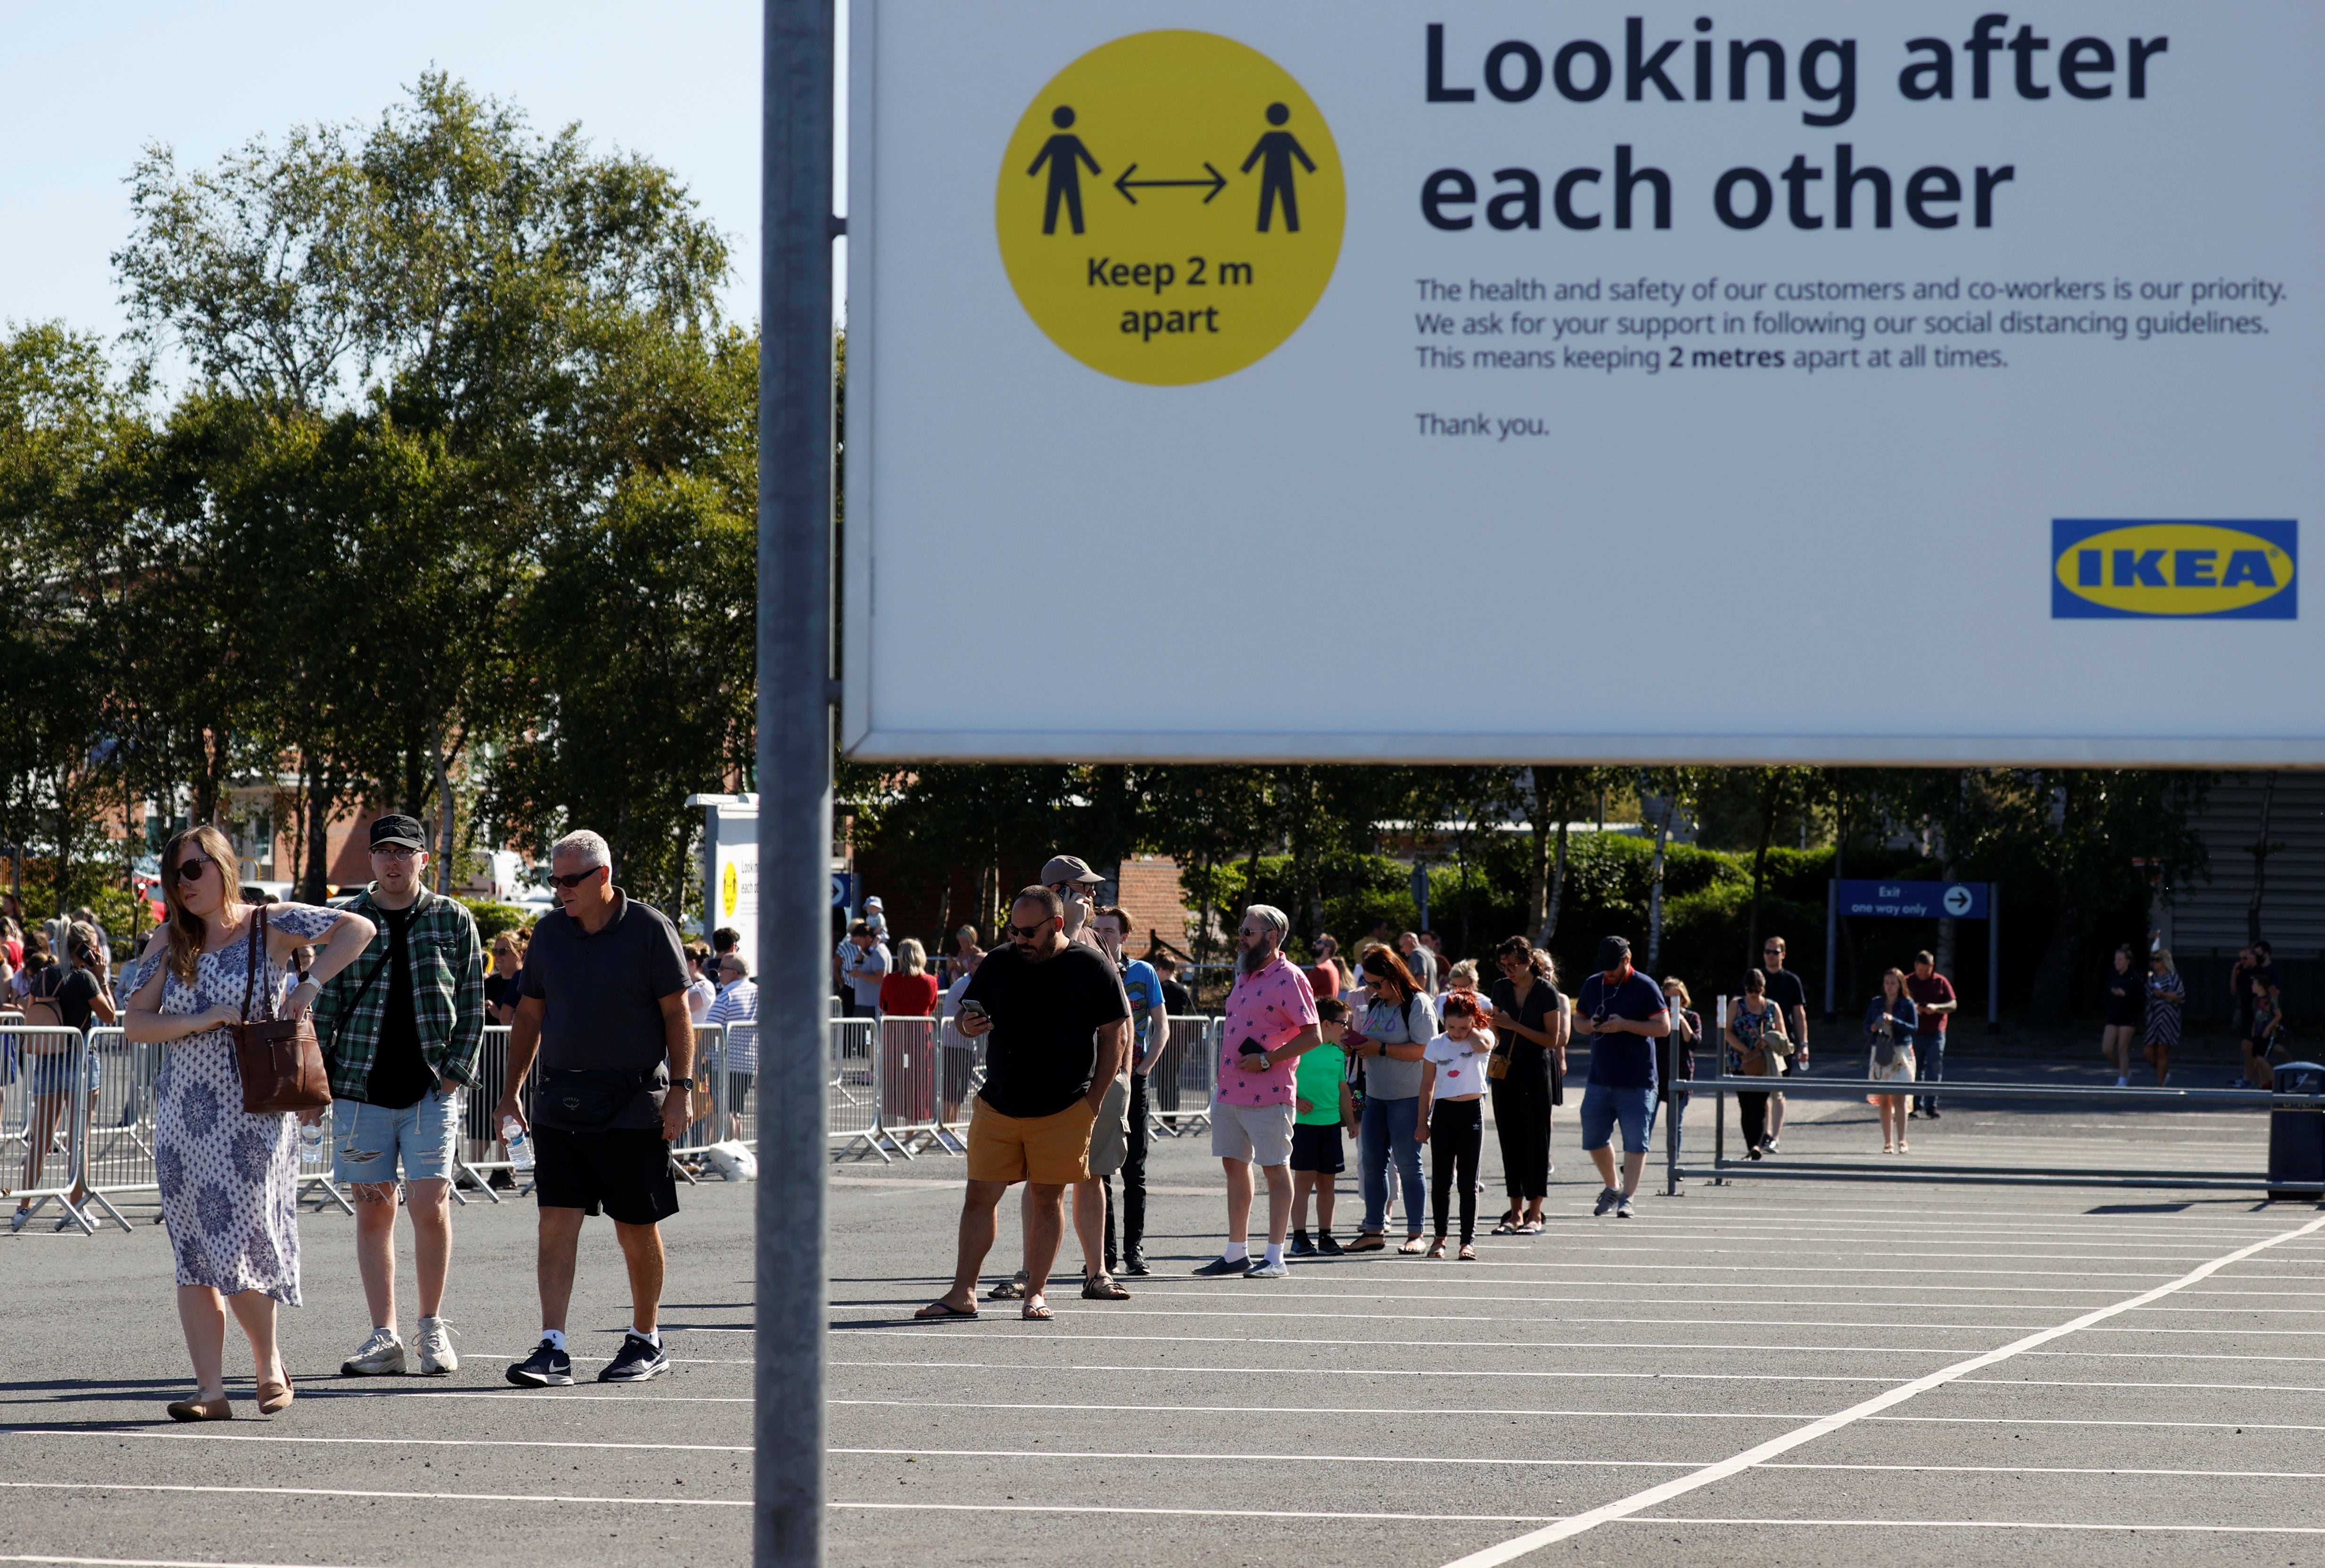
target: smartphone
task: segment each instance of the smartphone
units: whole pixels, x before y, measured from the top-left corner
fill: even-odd
[[[981,1019],[989,1019],[988,1011],[983,1002],[974,1000],[965,1000],[958,1010],[962,1017],[976,1017]]]

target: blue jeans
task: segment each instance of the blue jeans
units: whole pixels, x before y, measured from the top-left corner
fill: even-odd
[[[463,1093],[445,1093],[439,1085],[411,1107],[394,1109],[343,1099],[334,1100],[330,1108],[334,1139],[334,1177],[342,1184],[390,1184],[397,1179],[399,1155],[404,1180],[445,1179],[451,1176],[462,1118]]]
[[[1621,1123],[1625,1153],[1645,1154],[1648,1145],[1648,1135],[1656,1104],[1653,1087],[1619,1087],[1596,1084],[1586,1086],[1579,1114],[1583,1147],[1586,1152],[1609,1147],[1616,1124]]]
[[[1946,1036],[1944,1031],[1917,1031],[1913,1038],[1919,1079],[1930,1082],[1941,1082],[1943,1078],[1944,1047]],[[1916,1096],[1917,1107],[1934,1110],[1938,1104],[1935,1095]]]
[[[1398,1170],[1408,1234],[1418,1236],[1422,1231],[1422,1213],[1427,1193],[1422,1183],[1419,1145],[1415,1139],[1418,1097],[1393,1100],[1366,1097],[1359,1134],[1360,1181],[1365,1204],[1364,1232],[1385,1232],[1387,1213],[1387,1170],[1393,1157]]]

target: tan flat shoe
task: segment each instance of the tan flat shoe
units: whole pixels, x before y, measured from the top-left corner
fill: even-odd
[[[190,1399],[172,1402],[166,1407],[167,1413],[173,1420],[182,1423],[229,1420],[234,1418],[229,1400],[223,1397],[214,1400]]]
[[[287,1379],[280,1382],[268,1379],[259,1379],[256,1384],[257,1407],[261,1414],[270,1416],[279,1412],[292,1404],[296,1393]]]

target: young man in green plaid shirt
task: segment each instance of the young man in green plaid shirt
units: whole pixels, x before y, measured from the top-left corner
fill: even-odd
[[[394,1226],[399,1156],[413,1227],[419,1299],[419,1372],[449,1373],[459,1366],[441,1310],[450,1251],[449,1194],[463,1115],[463,1094],[477,1084],[485,1014],[483,946],[468,908],[425,888],[426,841],[418,821],[401,815],[379,817],[369,830],[374,882],[347,907],[375,923],[377,934],[365,953],[331,980],[314,1008],[314,1022],[331,1079],[335,1177],[350,1185],[357,1205],[357,1258],[373,1323],[371,1337],[342,1368],[343,1375],[379,1375],[406,1371],[406,1348],[396,1328]]]

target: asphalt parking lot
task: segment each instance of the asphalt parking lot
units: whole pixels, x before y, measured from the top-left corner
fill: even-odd
[[[1156,1148],[1152,1277],[1119,1305],[1055,1295],[1056,1322],[1028,1324],[997,1303],[977,1323],[911,1324],[949,1268],[960,1167],[947,1158],[838,1167],[833,1182],[830,1560],[838,1564],[1057,1563],[1352,1563],[1959,1562],[1967,1552],[2014,1563],[2313,1563],[2325,1554],[2325,1213],[2248,1194],[1760,1180],[1648,1198],[1630,1222],[1589,1216],[1596,1185],[1561,1122],[1549,1231],[1536,1238],[1481,1238],[1474,1264],[1386,1255],[1303,1260],[1280,1283],[1189,1277],[1221,1241],[1215,1167],[1199,1136]],[[518,1392],[500,1374],[533,1340],[529,1204],[462,1210],[451,1305],[467,1364],[449,1379],[341,1380],[332,1374],[366,1330],[344,1216],[305,1221],[307,1307],[285,1317],[299,1403],[275,1420],[173,1428],[159,1408],[188,1386],[159,1230],[81,1241],[34,1229],[0,1243],[0,1559],[420,1566],[502,1555],[575,1562],[737,1561],[748,1556],[749,1187],[692,1188],[671,1229],[673,1376],[641,1388]],[[1914,1125],[1915,1156],[1968,1162],[2046,1150],[2070,1159],[2256,1165],[2260,1122],[1996,1109]],[[574,1320],[578,1354],[609,1355],[627,1314],[617,1260],[600,1224],[587,1234]],[[1878,1149],[1862,1102],[1791,1123],[1785,1154]],[[1013,1198],[988,1280],[1017,1266]],[[1487,1218],[1499,1184],[1488,1137]]]

